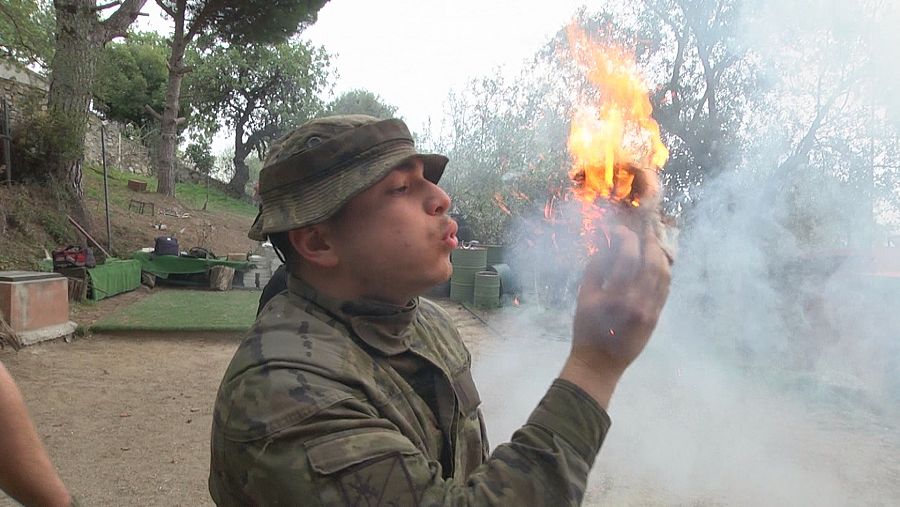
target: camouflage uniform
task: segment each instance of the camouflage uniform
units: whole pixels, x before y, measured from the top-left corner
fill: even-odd
[[[403,307],[371,302],[331,300],[295,278],[289,279],[289,291],[273,298],[237,351],[219,390],[213,422],[210,491],[219,506],[268,505],[577,505],[581,502],[589,470],[610,424],[606,414],[578,387],[557,379],[526,424],[489,457],[477,393],[470,372],[470,356],[444,310],[423,297]],[[424,375],[404,374],[403,362],[420,362],[420,369],[433,373],[433,394],[419,395],[414,380]],[[427,398],[435,399],[435,409],[430,408]]]
[[[372,506],[457,505],[578,505],[582,499],[588,474],[610,424],[607,414],[581,389],[563,380],[556,380],[524,426],[489,456],[480,403],[470,370],[471,357],[445,311],[427,299],[417,298],[402,307],[379,302],[334,300],[291,275],[288,290],[269,300],[232,360],[218,392],[213,419],[209,487],[214,501],[221,506],[270,505]],[[266,215],[266,188],[262,188],[263,208],[250,237],[261,237],[277,229],[288,230],[297,219],[288,205]],[[432,177],[439,178],[446,160],[433,159]]]

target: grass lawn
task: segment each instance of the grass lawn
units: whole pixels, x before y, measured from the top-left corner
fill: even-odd
[[[203,291],[197,290],[158,289],[155,293],[127,307],[96,322],[91,328],[93,332],[116,331],[217,331],[240,332],[246,331],[253,324],[261,291],[251,290],[235,290],[224,292]]]
[[[155,192],[158,183],[155,177],[125,172],[109,166],[108,174],[110,197],[111,203],[123,209],[127,209],[129,200],[135,195],[127,188],[127,180],[139,180],[147,183],[147,192]],[[257,207],[247,202],[232,198],[215,188],[210,188],[207,209],[211,213],[223,211],[249,217],[255,217],[258,211]],[[205,184],[198,184],[179,182],[176,186],[176,196],[183,204],[192,209],[201,209],[207,197],[207,190]],[[84,171],[86,183],[85,191],[89,196],[103,202],[103,175],[101,167],[89,166]]]

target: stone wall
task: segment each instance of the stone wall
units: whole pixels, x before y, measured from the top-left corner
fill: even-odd
[[[40,75],[27,69],[19,67],[17,65],[0,60],[0,98],[5,99],[9,108],[10,122],[13,127],[22,121],[24,109],[31,104],[42,104],[45,109],[45,105],[48,82]]]
[[[102,161],[101,131],[104,134],[107,164],[120,170],[145,175],[153,175],[152,155],[149,149],[141,143],[130,138],[130,129],[117,122],[107,122],[103,126],[101,120],[95,116],[90,116],[85,141],[85,160],[100,165]]]
[[[17,126],[21,124],[28,110],[36,106],[46,110],[46,99],[49,83],[43,76],[11,62],[0,61],[0,96],[8,102],[11,128],[14,134]],[[150,150],[130,135],[129,128],[116,122],[107,122],[103,129],[106,146],[107,164],[118,169],[144,175],[152,174],[153,168]],[[102,163],[100,138],[101,134],[101,119],[91,114],[85,140],[85,161],[99,165]]]
[[[106,152],[106,159],[108,166],[124,171],[145,175],[154,175],[153,155],[150,149],[141,143],[134,128],[116,122],[108,121],[104,124],[99,117],[91,114],[85,140],[85,160],[90,163],[102,165],[102,157],[101,130],[104,136]],[[10,108],[10,121],[14,134],[17,125],[21,124],[27,110],[37,104],[46,111],[46,99],[49,83],[43,76],[11,62],[0,60],[0,96],[6,100]],[[176,158],[176,171],[175,178],[177,182],[205,183],[205,175],[195,170],[193,166]],[[213,187],[224,191],[226,184],[214,179],[209,183]]]

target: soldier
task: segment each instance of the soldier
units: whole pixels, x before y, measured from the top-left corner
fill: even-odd
[[[261,210],[248,236],[259,241],[268,237],[284,256],[288,272],[288,289],[268,300],[226,371],[216,399],[211,440],[210,492],[217,505],[400,505],[578,505],[582,501],[588,474],[611,423],[605,411],[618,379],[648,341],[669,290],[669,263],[653,235],[642,237],[622,227],[611,232],[610,249],[593,257],[583,277],[574,323],[571,355],[524,426],[490,454],[467,351],[447,314],[437,305],[417,295],[450,277],[449,253],[457,246],[456,225],[448,216],[450,197],[436,185],[449,159],[440,155],[416,153],[411,135],[401,120],[352,115],[315,119],[282,138],[268,156],[260,178]]]
[[[287,289],[287,281],[288,275],[286,265],[282,264],[273,272],[269,281],[262,290],[257,310],[257,317],[260,314],[265,306],[271,298]]]

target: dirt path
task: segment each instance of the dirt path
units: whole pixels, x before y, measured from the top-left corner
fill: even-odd
[[[114,297],[95,302],[87,301],[81,303],[77,303],[72,306],[70,312],[70,318],[78,324],[86,327],[93,324],[102,318],[128,306],[142,299],[152,293],[152,290],[141,284],[138,289],[125,293],[119,294]]]
[[[16,379],[23,392],[38,429],[65,482],[88,506],[196,506],[210,504],[204,481],[208,470],[208,439],[214,395],[223,372],[239,340],[236,336],[194,336],[187,338],[172,337],[136,338],[92,337],[80,339],[70,344],[58,342],[34,346],[16,353],[0,352],[0,358]],[[0,505],[14,505],[8,500],[0,500]]]
[[[614,428],[594,468],[585,505],[887,505],[900,496],[900,439],[894,427],[826,408],[811,414],[787,400],[743,393],[732,405],[703,407],[688,371],[674,387],[668,376],[668,366],[650,353],[621,386],[612,407]],[[0,351],[0,358],[20,385],[40,433],[65,481],[87,506],[211,506],[207,491],[208,439],[214,395],[222,375],[239,340],[238,336],[192,336],[126,337],[89,336],[70,343],[53,342],[16,351]],[[491,444],[503,443],[522,424],[557,373],[567,350],[567,316],[550,311],[485,316],[486,324],[458,305],[446,303],[473,353],[475,378],[480,390]],[[127,300],[115,298],[105,303],[79,309],[79,323],[96,319]],[[0,498],[0,506],[14,505],[10,500]],[[138,300],[140,293],[125,296]]]

